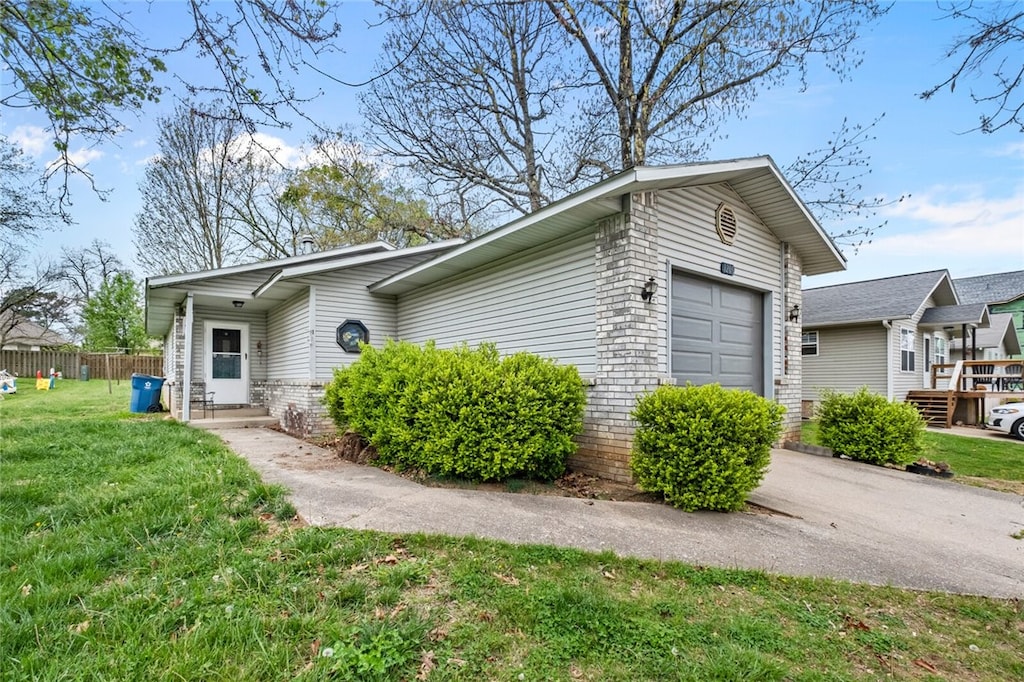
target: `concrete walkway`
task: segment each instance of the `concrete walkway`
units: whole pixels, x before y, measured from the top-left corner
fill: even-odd
[[[1024,498],[873,466],[779,450],[773,452],[771,470],[750,500],[783,514],[685,513],[660,504],[595,501],[560,497],[429,488],[379,470],[342,461],[332,453],[275,431],[260,429],[227,429],[216,431],[234,451],[247,459],[267,482],[285,485],[301,517],[311,524],[404,533],[420,532],[489,538],[515,543],[545,544],[705,565],[759,569],[778,574],[827,577],[912,588],[1005,597],[1024,597],[1024,541],[1009,537],[1024,530]]]
[[[1024,441],[1018,440],[1009,434],[993,430],[964,426],[954,426],[949,429],[928,427],[928,431],[936,433],[942,433],[970,437],[989,440],[994,440],[1024,446]]]

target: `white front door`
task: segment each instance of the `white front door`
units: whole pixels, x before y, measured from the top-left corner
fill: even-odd
[[[218,404],[249,404],[249,378],[248,345],[249,328],[247,323],[204,321],[204,359],[206,392],[213,392],[213,403]]]

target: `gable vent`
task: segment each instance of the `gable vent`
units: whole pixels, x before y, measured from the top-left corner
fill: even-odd
[[[734,239],[737,231],[737,223],[735,214],[732,209],[723,202],[717,207],[715,223],[720,240],[727,245],[732,245]]]

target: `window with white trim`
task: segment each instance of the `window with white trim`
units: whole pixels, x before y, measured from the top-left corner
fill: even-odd
[[[947,340],[940,337],[934,337],[934,364],[939,365],[947,363],[948,355],[947,356],[948,351]]]
[[[906,328],[901,328],[900,333],[900,343],[901,371],[907,372],[911,372],[915,370],[915,334],[914,330]]]
[[[801,356],[818,356],[818,331],[810,331],[808,332],[802,332],[802,337]]]

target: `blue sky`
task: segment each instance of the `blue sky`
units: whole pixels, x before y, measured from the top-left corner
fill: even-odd
[[[866,193],[892,198],[910,196],[880,215],[889,223],[859,250],[844,249],[850,262],[846,272],[804,279],[807,287],[943,268],[956,278],[1024,268],[1024,135],[1008,128],[991,135],[971,132],[981,111],[968,97],[970,82],[963,83],[955,93],[940,92],[930,101],[921,101],[916,94],[945,78],[954,64],[942,60],[946,49],[966,26],[944,19],[933,2],[902,2],[863,35],[864,62],[841,83],[832,73],[814,70],[804,93],[794,86],[763,92],[748,111],[746,118],[726,125],[727,138],[713,144],[708,158],[722,159],[769,154],[783,167],[799,154],[821,146],[846,116],[853,123],[867,124],[884,113],[866,150],[872,158],[872,172],[864,183]],[[99,186],[111,190],[109,200],[101,203],[81,180],[72,184],[76,224],[46,237],[46,248],[83,246],[97,238],[110,242],[125,262],[134,262],[131,227],[139,206],[137,186],[143,175],[145,160],[156,152],[154,118],[173,109],[172,97],[148,109],[116,143],[93,149],[75,149],[89,164]],[[370,2],[345,3],[340,14],[344,52],[332,57],[332,71],[351,83],[369,77],[384,30],[367,28],[377,14]],[[42,166],[54,156],[39,128],[45,121],[26,110],[4,110],[0,126],[4,134],[18,143]],[[152,6],[132,3],[133,18],[162,45],[184,33],[185,7],[173,0]],[[356,93],[352,88],[322,86],[328,93],[307,107],[307,113],[332,125],[360,126]],[[308,132],[298,127],[290,130],[267,129],[265,134],[279,138],[284,153],[299,146]],[[190,60],[169,61],[172,70],[192,69]]]

